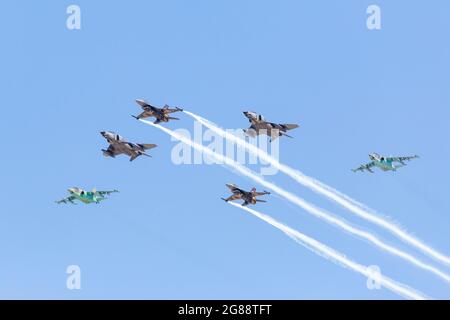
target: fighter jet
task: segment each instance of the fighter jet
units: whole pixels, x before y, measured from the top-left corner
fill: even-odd
[[[65,203],[77,204],[73,201],[78,200],[86,204],[93,203],[98,203],[103,200],[108,199],[104,196],[112,193],[119,192],[118,190],[106,191],[97,191],[94,189],[91,191],[85,191],[76,187],[67,189],[71,196],[55,202],[59,204]]]
[[[226,202],[241,199],[245,201],[242,204],[242,206],[246,206],[249,204],[255,204],[258,202],[265,202],[267,201],[256,199],[256,197],[268,194],[270,194],[271,193],[266,191],[260,192],[256,192],[256,188],[252,188],[249,192],[243,190],[237,187],[236,185],[232,184],[226,184],[226,185],[230,190],[233,194],[229,197],[226,199],[224,198],[220,198]]]
[[[151,157],[149,154],[145,153],[146,150],[154,148],[158,145],[154,144],[137,144],[125,141],[123,137],[113,132],[106,131],[102,131],[101,134],[107,141],[110,144],[107,150],[102,149],[103,153],[106,157],[111,157],[116,158],[114,157],[121,154],[125,154],[129,156],[131,162],[139,156],[143,155]]]
[[[163,108],[159,108],[151,105],[144,100],[136,99],[136,103],[140,105],[144,111],[137,116],[131,115],[137,119],[143,119],[149,117],[155,117],[156,119],[153,123],[157,124],[161,122],[169,122],[169,120],[178,120],[180,119],[168,115],[175,112],[183,111],[184,110],[178,107],[172,109],[166,104]]]
[[[276,139],[281,136],[293,137],[286,134],[286,131],[294,129],[300,126],[296,124],[278,124],[265,121],[264,117],[254,112],[246,111],[245,110],[244,115],[248,118],[251,125],[248,129],[244,129],[244,131],[248,136],[254,137],[261,134],[265,134],[271,137],[270,142]]]
[[[397,169],[406,165],[405,161],[409,161],[419,157],[418,155],[403,157],[388,157],[382,156],[376,153],[372,153],[368,155],[371,161],[372,162],[362,165],[356,169],[352,169],[353,172],[362,171],[366,170],[372,173],[375,172],[370,168],[377,167],[384,171],[390,171],[388,170],[396,171]],[[393,163],[400,163],[400,165],[396,165]]]

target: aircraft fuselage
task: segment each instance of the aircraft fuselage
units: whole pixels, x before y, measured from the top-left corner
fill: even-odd
[[[76,197],[76,199],[82,202],[87,204],[95,202],[96,203],[100,203],[98,202],[104,199],[104,197],[94,194],[96,193],[90,192],[82,191],[79,193],[71,193],[72,196]]]
[[[373,161],[375,165],[376,166],[382,170],[385,171],[390,171],[388,170],[396,171],[397,167],[394,164],[392,160],[380,159],[382,160],[375,160]]]

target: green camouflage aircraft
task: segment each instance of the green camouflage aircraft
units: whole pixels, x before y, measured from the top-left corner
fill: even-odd
[[[376,153],[372,153],[368,155],[371,161],[370,163],[364,164],[357,168],[352,170],[353,172],[362,171],[366,170],[372,173],[375,172],[370,168],[377,167],[384,171],[391,171],[389,170],[395,171],[400,168],[406,165],[405,161],[409,161],[420,157],[418,155],[403,157],[388,157],[382,156]],[[396,162],[401,164],[399,165],[395,165]]]
[[[94,189],[91,191],[85,191],[82,189],[75,187],[67,189],[71,196],[55,202],[59,204],[66,203],[77,204],[73,201],[78,200],[86,204],[93,203],[98,203],[103,200],[108,199],[104,196],[112,193],[119,192],[118,190],[106,191],[97,191]]]

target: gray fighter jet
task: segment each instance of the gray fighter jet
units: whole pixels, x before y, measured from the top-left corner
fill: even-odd
[[[171,113],[183,111],[184,110],[178,107],[174,108],[170,108],[167,104],[163,108],[159,108],[151,105],[144,100],[136,99],[136,103],[140,105],[144,111],[137,116],[131,115],[137,119],[143,119],[149,117],[155,117],[156,119],[153,123],[157,124],[161,122],[169,122],[169,120],[179,120],[179,118],[169,116]]]
[[[102,149],[103,153],[106,157],[111,157],[116,158],[114,157],[121,154],[125,154],[129,156],[131,162],[139,156],[144,155],[150,157],[152,157],[144,152],[149,149],[155,148],[158,145],[154,144],[137,144],[125,141],[123,137],[113,132],[106,131],[102,131],[101,134],[107,141],[110,144],[107,150]]]
[[[286,134],[286,131],[294,129],[300,126],[296,124],[278,124],[265,121],[264,117],[254,112],[246,111],[245,110],[244,115],[248,118],[251,125],[248,129],[244,130],[246,134],[252,137],[256,137],[258,135],[265,134],[271,137],[270,141],[274,140],[281,136],[293,137]]]
[[[241,199],[245,201],[242,204],[242,206],[246,206],[249,204],[255,204],[258,202],[265,202],[267,201],[257,199],[256,197],[268,194],[270,194],[270,192],[265,191],[261,192],[257,192],[255,187],[250,190],[252,191],[245,191],[237,187],[236,185],[232,184],[226,184],[226,185],[230,190],[233,194],[229,197],[225,199],[226,198],[220,198],[226,202]]]

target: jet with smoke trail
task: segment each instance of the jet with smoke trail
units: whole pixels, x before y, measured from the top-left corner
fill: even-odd
[[[324,257],[329,260],[346,267],[369,278],[375,278],[369,267],[357,263],[351,260],[344,255],[308,236],[277,221],[271,217],[249,208],[240,206],[234,203],[229,204],[242,209],[280,230],[300,244],[317,254]],[[393,292],[409,299],[422,300],[428,299],[426,296],[416,290],[415,290],[380,274],[375,279],[379,284]]]
[[[217,153],[206,147],[178,133],[154,123],[141,119],[142,122],[157,128],[185,144],[205,154],[234,169],[239,173],[272,190],[301,208],[307,212],[343,230],[360,237],[368,241],[379,248],[407,261],[412,264],[424,270],[431,272],[444,280],[450,283],[450,275],[449,275],[403,251],[385,243],[377,237],[370,233],[357,228],[349,224],[345,221],[309,203],[295,195],[268,181],[232,159]]]
[[[232,193],[232,195],[225,199],[226,198],[220,198],[226,202],[242,199],[243,201],[242,206],[246,206],[249,204],[255,204],[258,202],[267,202],[264,200],[257,199],[257,197],[264,195],[270,194],[270,192],[265,191],[261,192],[257,192],[255,187],[250,190],[252,191],[246,191],[239,188],[236,185],[232,184],[226,184],[226,185],[230,190]]]
[[[396,224],[381,216],[373,210],[368,208],[350,197],[315,179],[307,176],[299,171],[281,163],[272,157],[266,152],[238,137],[225,131],[213,123],[191,112],[185,111],[185,113],[222,137],[237,144],[237,145],[246,149],[261,159],[292,178],[297,182],[319,194],[320,194],[337,203],[346,209],[360,217],[387,230],[403,241],[411,245],[431,257],[445,264],[450,265],[450,258],[411,235]]]
[[[150,117],[155,117],[156,119],[154,123],[159,124],[157,123],[164,122],[168,122],[171,120],[179,120],[179,118],[172,117],[170,114],[176,112],[181,112],[184,110],[178,107],[170,108],[167,104],[162,108],[155,107],[144,100],[140,99],[136,99],[136,103],[140,105],[144,112],[136,116],[132,115],[135,119],[142,119]]]

